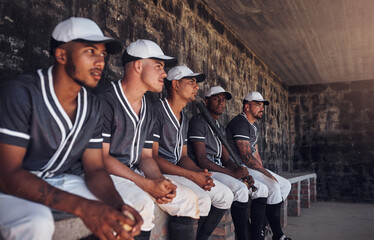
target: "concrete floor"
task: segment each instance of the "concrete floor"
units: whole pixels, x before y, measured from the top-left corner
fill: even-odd
[[[288,217],[288,226],[284,230],[285,234],[295,240],[326,240],[370,240],[374,239],[374,204],[345,203],[333,202],[319,202],[312,204],[312,208],[302,209],[300,217]]]

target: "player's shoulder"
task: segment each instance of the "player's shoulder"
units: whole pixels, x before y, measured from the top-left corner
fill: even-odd
[[[98,86],[93,92],[94,94],[100,101],[105,102],[111,105],[115,104],[117,102],[116,100],[117,96],[115,92],[114,85],[111,81],[110,83],[105,83]]]
[[[0,87],[1,91],[1,95],[8,96],[15,96],[18,98],[22,96],[27,93],[32,95],[34,93],[32,92],[40,91],[40,83],[38,74],[35,72],[31,72],[23,74],[22,74],[12,79],[5,80],[1,82]]]
[[[202,124],[206,123],[206,121],[204,117],[203,117],[201,113],[199,113],[195,115],[190,119],[189,123],[190,121],[190,125],[193,124]]]
[[[239,114],[233,118],[228,124],[229,125],[233,125],[237,124],[244,123],[247,121],[243,115],[241,114]]]

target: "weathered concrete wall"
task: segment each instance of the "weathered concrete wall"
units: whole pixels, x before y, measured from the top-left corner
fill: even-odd
[[[293,156],[293,165],[295,169],[304,170],[314,170],[318,176],[318,198],[374,202],[374,84],[374,80],[348,82],[330,84],[290,87],[290,97],[289,95],[291,117],[290,121]]]
[[[72,16],[87,17],[96,21],[106,34],[122,39],[125,45],[139,38],[144,38],[153,40],[160,44],[165,53],[176,56],[181,64],[185,64],[195,71],[205,72],[209,80],[201,84],[200,96],[209,87],[217,84],[221,85],[233,94],[234,99],[229,102],[227,113],[221,118],[224,125],[241,110],[241,102],[246,93],[250,90],[258,90],[271,102],[262,121],[261,128],[262,137],[260,141],[260,150],[265,164],[275,171],[289,170],[289,130],[288,107],[288,94],[282,81],[246,46],[229,30],[201,0],[129,0],[125,1],[115,0],[100,1],[76,0],[55,1],[39,0],[2,0],[0,4],[0,79],[13,77],[21,72],[49,66],[51,62],[49,51],[49,41],[51,33],[56,24],[62,20]],[[106,81],[117,79],[122,75],[120,56],[111,56],[105,74]],[[198,112],[194,106],[188,105],[189,115]]]

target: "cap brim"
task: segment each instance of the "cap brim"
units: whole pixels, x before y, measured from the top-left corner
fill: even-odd
[[[206,75],[202,73],[193,73],[195,74],[190,74],[186,76],[182,77],[185,78],[196,78],[196,81],[197,83],[202,82],[206,79]]]
[[[225,93],[226,97],[226,100],[228,100],[232,99],[232,95],[228,92],[223,91],[223,92],[216,93],[209,96],[206,96],[206,98],[207,98],[218,95],[224,93]]]
[[[178,62],[176,58],[164,55],[160,55],[162,56],[150,57],[150,59],[151,59],[163,61],[165,63],[165,67],[174,67],[177,63]]]
[[[269,101],[263,100],[253,100],[251,101],[258,102],[263,102],[265,106],[266,105],[269,105]]]
[[[113,54],[120,53],[122,50],[122,43],[118,40],[111,38],[103,36],[88,36],[88,37],[76,39],[72,41],[76,41],[88,43],[93,43],[95,44],[100,43],[104,43],[108,54]]]

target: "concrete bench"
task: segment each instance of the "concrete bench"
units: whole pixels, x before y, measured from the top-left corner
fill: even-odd
[[[316,202],[317,198],[317,190],[316,185],[317,175],[314,173],[296,172],[298,173],[282,173],[281,176],[289,180],[291,184],[291,190],[287,200],[284,201],[282,208],[282,226],[285,227],[287,226],[287,216],[300,216],[301,212],[301,208],[309,208],[312,202]]]
[[[294,216],[299,216],[301,212],[300,207],[310,207],[312,202],[316,201],[317,194],[316,189],[316,173],[284,173],[280,175],[290,180],[292,187],[288,199],[284,203],[282,209],[282,223],[283,227],[287,227],[287,215]],[[89,230],[88,230],[80,219],[68,214],[55,214],[56,226],[55,233],[53,239],[56,240],[74,240],[84,238],[92,234]],[[168,236],[167,230],[168,218],[169,216],[157,206],[155,208],[155,227],[152,231],[151,236],[151,240],[166,240]],[[209,239],[218,239],[235,240],[234,227],[232,221],[230,212],[228,211],[224,216],[212,235]]]

